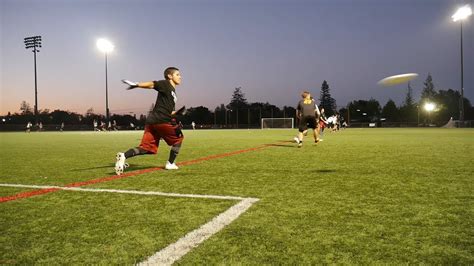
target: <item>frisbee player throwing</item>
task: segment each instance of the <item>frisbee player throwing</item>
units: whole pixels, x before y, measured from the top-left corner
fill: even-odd
[[[175,105],[177,100],[176,87],[181,84],[181,76],[178,68],[174,67],[167,67],[164,72],[164,76],[165,80],[144,82],[132,82],[124,79],[123,82],[129,85],[128,90],[137,88],[146,89],[152,89],[158,92],[156,102],[153,109],[149,114],[146,119],[143,136],[139,146],[126,151],[117,153],[116,158],[115,171],[117,175],[121,175],[128,166],[125,162],[126,159],[139,155],[152,154],[157,154],[160,141],[162,138],[171,148],[168,160],[165,165],[165,169],[170,170],[176,170],[178,167],[175,162],[176,158],[179,153],[184,137],[178,122],[176,116],[185,111],[184,107],[175,112]]]

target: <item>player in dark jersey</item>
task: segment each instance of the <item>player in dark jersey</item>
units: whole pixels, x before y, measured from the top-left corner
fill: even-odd
[[[177,99],[175,87],[181,83],[181,78],[179,69],[172,67],[168,67],[164,72],[165,80],[135,83],[123,80],[130,85],[129,89],[139,88],[156,90],[158,94],[153,110],[149,114],[146,119],[144,133],[140,145],[125,152],[117,152],[115,170],[117,175],[122,174],[127,165],[124,159],[139,155],[150,154],[156,154],[158,150],[160,140],[163,139],[171,148],[168,160],[164,168],[168,170],[175,170],[179,167],[175,164],[175,160],[179,152],[184,137],[180,127],[175,117],[177,113],[175,110],[175,104]]]
[[[303,138],[304,137],[303,132],[309,128],[313,129],[313,134],[316,144],[319,140],[317,129],[317,124],[316,122],[318,114],[315,103],[314,99],[312,99],[310,93],[305,91],[301,95],[303,99],[299,101],[297,108],[297,116],[299,119],[299,131],[297,139],[298,144],[298,148],[302,146]]]

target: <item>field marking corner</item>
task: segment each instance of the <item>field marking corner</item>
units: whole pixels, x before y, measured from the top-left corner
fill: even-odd
[[[145,260],[136,265],[171,265],[189,252],[236,220],[239,216],[246,212],[251,206],[261,199],[253,197],[245,197],[218,195],[186,194],[172,193],[168,193],[156,191],[143,191],[129,190],[82,188],[78,187],[45,186],[37,185],[11,184],[6,184],[0,183],[0,187],[35,188],[45,190],[55,190],[76,191],[102,193],[136,194],[146,196],[148,195],[185,198],[202,198],[224,200],[233,200],[238,202],[216,216],[209,221],[198,228],[186,234],[175,242],[170,244],[149,257]]]

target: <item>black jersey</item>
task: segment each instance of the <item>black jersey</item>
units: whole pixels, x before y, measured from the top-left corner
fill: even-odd
[[[315,101],[313,100],[303,99],[301,100],[300,100],[298,104],[297,109],[300,113],[302,117],[315,117],[316,115],[316,110]]]
[[[149,114],[146,120],[146,124],[156,124],[167,123],[171,122],[171,114],[175,109],[175,104],[177,100],[175,89],[171,84],[169,80],[162,80],[158,81],[154,81],[154,85],[153,89],[158,91],[156,102],[153,109]]]

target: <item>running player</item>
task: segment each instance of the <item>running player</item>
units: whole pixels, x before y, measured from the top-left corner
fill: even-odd
[[[320,109],[319,126],[319,132],[320,141],[323,141],[324,130],[327,124],[328,124],[327,119],[325,115],[325,111],[323,107]]]
[[[297,139],[298,141],[298,147],[302,147],[303,137],[304,137],[303,132],[309,128],[313,129],[313,134],[315,142],[316,143],[320,142],[319,141],[316,122],[318,112],[317,111],[315,101],[311,97],[309,92],[305,91],[301,95],[303,99],[299,101],[297,108],[297,116],[300,122],[299,125],[299,131]]]
[[[310,99],[314,102],[316,113],[316,119],[317,135],[319,138],[319,123],[318,123],[320,115],[320,111],[318,105],[317,105],[315,100],[311,95]],[[299,139],[298,135],[299,133],[295,136],[293,140],[297,143],[299,143]],[[307,128],[303,131],[303,135],[306,136],[307,136],[308,129]],[[296,115],[298,118],[298,110],[296,110]]]
[[[164,72],[165,80],[134,83],[128,89],[138,88],[147,89],[155,89],[158,93],[156,101],[153,109],[146,118],[144,133],[140,145],[130,149],[124,153],[121,152],[117,153],[117,159],[115,167],[116,174],[119,175],[123,173],[124,169],[128,166],[125,162],[126,159],[134,156],[148,154],[156,154],[158,150],[160,140],[163,139],[171,148],[168,161],[166,162],[165,169],[170,170],[175,170],[179,167],[175,164],[175,160],[180,150],[184,137],[178,124],[174,116],[176,115],[175,106],[177,99],[175,88],[181,83],[181,78],[179,69],[172,67],[168,67]]]

